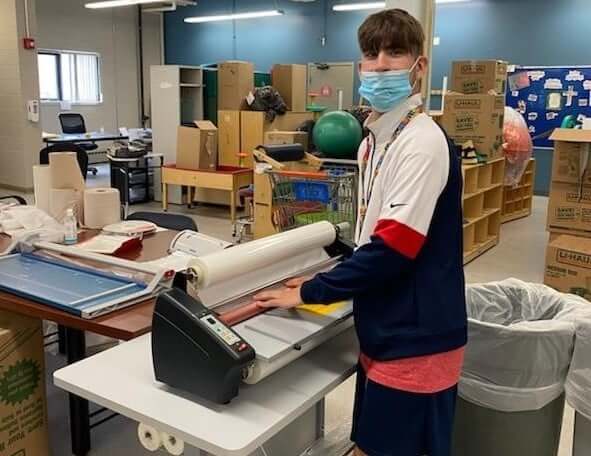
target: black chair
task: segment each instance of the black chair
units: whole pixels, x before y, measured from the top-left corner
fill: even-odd
[[[11,199],[16,200],[19,205],[27,205],[27,204],[26,200],[22,197],[17,195],[10,195],[6,196],[0,196],[0,200],[4,200]]]
[[[57,143],[41,150],[39,160],[40,164],[45,165],[49,164],[49,154],[55,152],[75,152],[77,155],[77,160],[81,170],[82,176],[86,179],[88,168],[88,156],[86,151],[76,143]]]
[[[58,115],[60,122],[63,134],[83,134],[87,132],[84,119],[82,115],[78,113],[61,113]],[[79,142],[78,144],[87,152],[98,149],[98,145],[93,142]],[[91,166],[89,169],[95,176],[99,170]]]
[[[125,220],[141,220],[151,222],[163,228],[180,231],[187,230],[198,231],[198,228],[194,220],[190,217],[182,215],[156,212],[136,212],[127,216]]]

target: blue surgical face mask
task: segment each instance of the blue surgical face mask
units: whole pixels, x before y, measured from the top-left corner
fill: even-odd
[[[419,60],[417,59],[410,69],[386,71],[387,72],[360,72],[361,85],[359,89],[359,95],[369,102],[373,109],[380,113],[384,113],[390,111],[412,94],[413,87],[410,82],[410,75]]]

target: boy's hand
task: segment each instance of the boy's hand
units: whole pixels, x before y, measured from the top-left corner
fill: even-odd
[[[262,292],[254,296],[255,302],[256,305],[263,308],[278,308],[289,309],[302,304],[300,293],[301,286],[288,287],[277,290]]]
[[[306,276],[304,277],[297,277],[290,279],[285,283],[286,287],[291,288],[296,288],[301,287],[304,282],[311,280],[312,276]]]

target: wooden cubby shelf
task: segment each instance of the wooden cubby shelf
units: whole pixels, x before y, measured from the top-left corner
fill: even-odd
[[[504,186],[503,191],[503,195],[502,214],[501,219],[503,223],[529,216],[532,212],[533,194],[534,188],[535,170],[536,166],[535,159],[531,159],[528,163],[527,167],[519,183],[515,186]]]

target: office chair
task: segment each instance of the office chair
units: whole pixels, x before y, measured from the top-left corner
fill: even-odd
[[[4,200],[11,199],[15,200],[20,205],[27,205],[27,204],[26,200],[22,197],[17,195],[10,195],[6,196],[0,196],[0,200]]]
[[[49,164],[49,154],[55,152],[75,152],[77,155],[77,160],[83,177],[86,181],[86,177],[88,169],[88,156],[86,151],[81,147],[77,144],[73,143],[56,143],[56,144],[49,146],[45,148],[40,151],[39,163],[43,165]]]
[[[198,228],[194,220],[190,217],[182,215],[156,212],[136,212],[127,216],[125,220],[139,220],[151,222],[163,228],[180,231],[187,230],[198,231]]]
[[[84,119],[82,115],[78,113],[61,113],[58,115],[60,122],[63,134],[83,134],[87,132]],[[79,144],[85,151],[89,152],[98,149],[98,145],[93,142],[80,142]],[[96,167],[89,167],[89,171],[96,175],[98,171]]]

